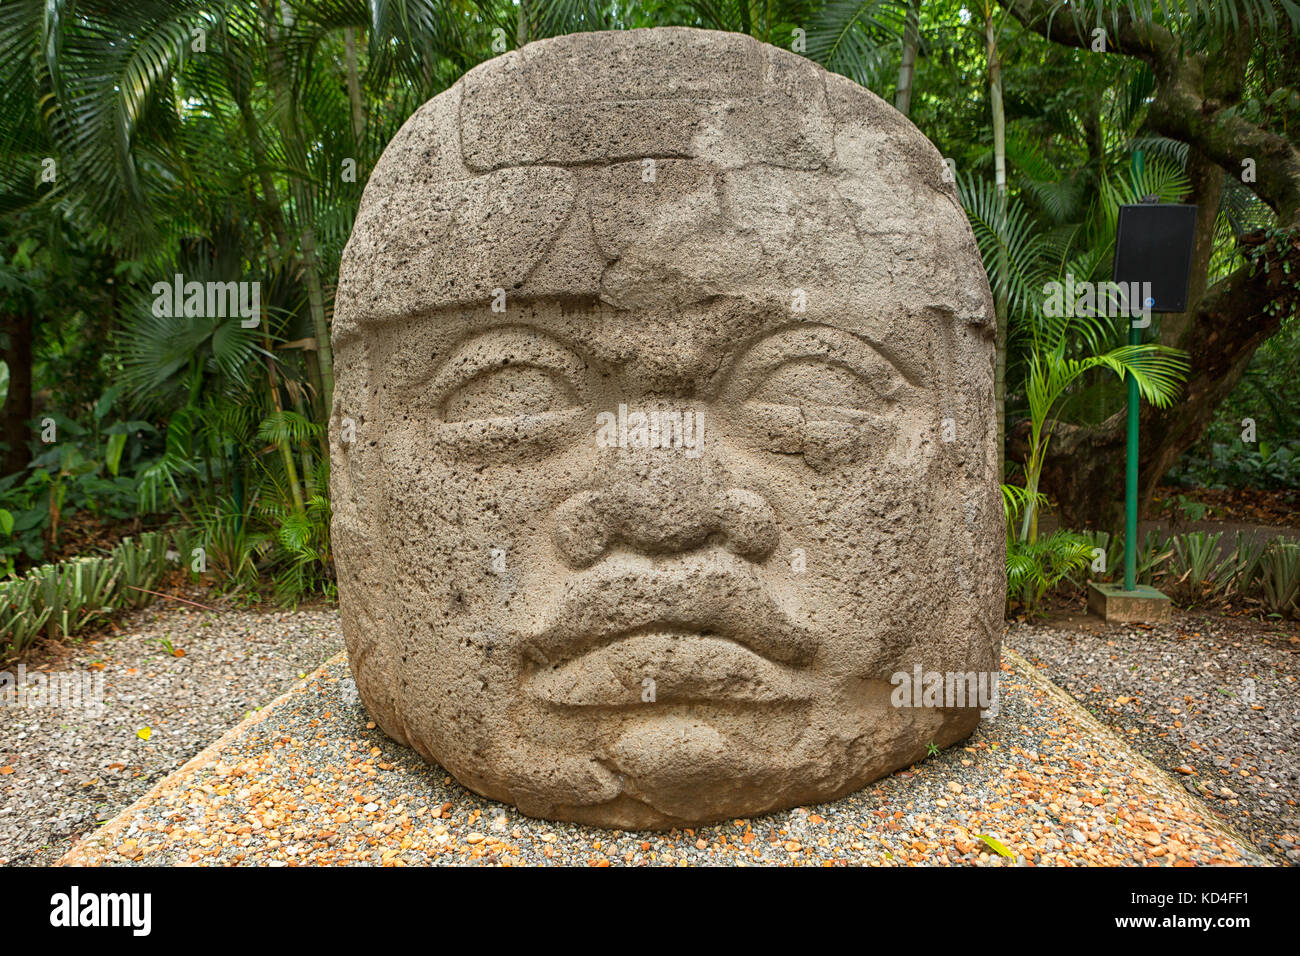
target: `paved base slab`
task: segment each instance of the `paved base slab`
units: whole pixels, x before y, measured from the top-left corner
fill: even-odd
[[[1168,596],[1156,589],[1146,585],[1136,585],[1133,591],[1124,590],[1122,584],[1109,584],[1089,583],[1088,608],[1090,612],[1099,615],[1107,624],[1116,622],[1169,623],[1171,616],[1171,602]]]
[[[508,806],[478,797],[404,747],[392,743],[366,718],[342,655],[238,726],[66,854],[65,865],[694,865],[727,864],[860,865],[948,864],[1013,865],[1266,865],[1268,861],[1241,836],[1212,818],[1163,772],[1126,745],[1010,649],[1005,652],[998,717],[984,720],[969,740],[836,802],[690,830],[638,834],[529,819]]]

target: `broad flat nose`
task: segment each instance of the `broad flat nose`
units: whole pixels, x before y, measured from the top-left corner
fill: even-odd
[[[554,514],[554,541],[567,563],[574,568],[589,566],[617,544],[652,556],[696,550],[714,539],[730,551],[757,563],[768,558],[777,545],[777,520],[765,497],[752,490],[730,486],[726,472],[715,463],[690,459],[675,449],[640,450],[620,449],[611,453],[603,476],[562,503]]]

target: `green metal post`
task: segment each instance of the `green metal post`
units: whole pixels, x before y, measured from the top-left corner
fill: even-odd
[[[1135,591],[1137,536],[1138,476],[1139,441],[1139,394],[1136,380],[1129,374],[1127,380],[1127,436],[1126,467],[1124,591]],[[1142,150],[1135,150],[1133,156],[1133,170],[1136,178],[1141,176],[1144,168],[1144,155]],[[1141,344],[1142,330],[1134,326],[1131,315],[1128,340],[1130,345]]]

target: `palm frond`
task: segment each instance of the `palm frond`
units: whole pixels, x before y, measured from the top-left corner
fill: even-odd
[[[995,297],[1006,299],[1011,315],[1023,315],[1035,310],[1042,299],[1043,287],[1049,276],[1047,254],[1049,249],[1024,205],[1014,197],[1009,197],[1004,204],[999,198],[993,184],[972,174],[958,177],[958,193],[970,223]]]
[[[907,4],[898,0],[830,0],[821,6],[809,24],[807,39],[807,55],[831,71],[841,74],[866,87],[875,85],[882,65],[893,53],[899,43],[906,25]]]

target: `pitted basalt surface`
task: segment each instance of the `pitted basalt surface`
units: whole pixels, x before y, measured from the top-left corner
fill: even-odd
[[[993,404],[993,311],[979,255],[940,154],[907,120],[871,93],[801,57],[735,34],[673,28],[585,34],[542,41],[484,63],[416,112],[389,145],[370,178],[341,270],[334,329],[337,385],[331,425],[334,540],[345,639],[361,699],[385,733],[444,767],[468,788],[536,816],[624,828],[678,827],[835,798],[971,734],[980,710],[965,699],[896,707],[894,674],[995,675],[1003,604],[1003,534]]]

